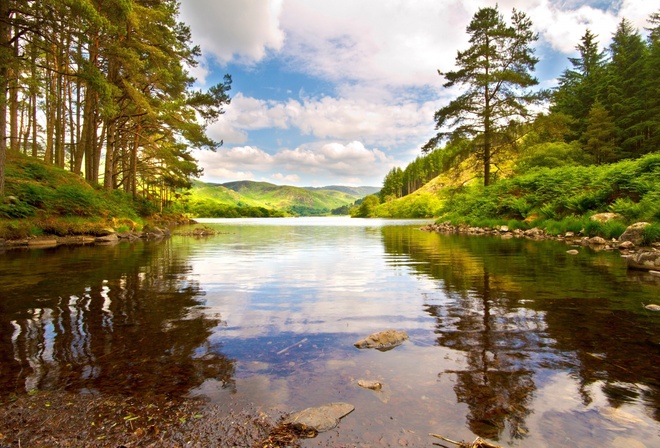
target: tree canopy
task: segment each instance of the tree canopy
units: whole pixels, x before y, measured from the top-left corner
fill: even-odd
[[[0,88],[5,94],[0,96],[0,196],[4,186],[4,163],[7,152],[22,152],[82,175],[92,185],[100,184],[109,190],[118,189],[162,201],[177,188],[189,185],[189,178],[201,172],[190,152],[191,148],[214,149],[221,144],[206,136],[206,126],[218,118],[229,101],[230,76],[206,91],[195,90],[188,69],[196,65],[201,50],[192,44],[189,28],[178,20],[179,4],[177,0],[4,0],[0,6]]]

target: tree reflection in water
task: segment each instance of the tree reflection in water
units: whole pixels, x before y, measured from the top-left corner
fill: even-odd
[[[488,271],[484,270],[482,284],[476,284],[472,291],[466,291],[462,294],[452,293],[456,301],[444,310],[439,306],[428,306],[427,311],[437,319],[438,344],[465,352],[466,369],[448,372],[456,376],[455,392],[459,401],[467,404],[470,411],[467,417],[469,428],[480,437],[498,440],[502,431],[507,428],[511,438],[522,438],[527,432],[524,418],[532,412],[528,407],[534,390],[533,371],[526,365],[531,353],[538,344],[538,333],[529,327],[535,322],[537,328],[541,327],[540,317],[531,313],[517,312],[499,304],[507,299],[497,291],[492,290]],[[517,324],[523,319],[527,321],[525,330],[518,328]]]
[[[6,289],[9,285],[0,283],[3,298],[0,304],[1,321],[0,348],[3,393],[48,389],[137,395],[164,394],[171,396],[182,396],[208,378],[215,378],[228,388],[234,388],[235,361],[222,354],[221,347],[208,344],[208,336],[220,322],[202,314],[200,309],[203,293],[198,284],[190,279],[190,267],[173,252],[167,242],[141,245],[85,248],[77,248],[68,252],[62,250],[12,254],[31,269],[25,283]]]
[[[432,234],[410,238],[384,227],[384,244],[389,254],[404,254],[419,262],[414,265],[419,274],[436,279],[448,299],[442,303],[428,304],[425,310],[436,319],[437,344],[465,352],[465,369],[440,372],[454,375],[457,401],[467,404],[469,411],[467,418],[468,426],[476,435],[498,441],[506,431],[512,439],[524,437],[527,432],[525,420],[531,414],[539,373],[545,369],[566,371],[575,376],[585,407],[591,402],[592,385],[598,385],[613,408],[637,400],[645,404],[658,421],[660,394],[657,381],[658,345],[658,323],[639,303],[657,295],[657,286],[639,285],[632,281],[616,254],[597,254],[569,258],[562,243]]]

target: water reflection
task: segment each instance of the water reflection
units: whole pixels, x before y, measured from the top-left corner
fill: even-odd
[[[209,223],[222,233],[203,239],[176,236],[161,245],[146,244],[17,252],[0,259],[0,387],[4,394],[36,388],[58,388],[99,393],[201,395],[230,410],[252,402],[271,416],[333,401],[351,401],[357,408],[335,433],[321,434],[316,442],[330,446],[429,446],[429,431],[466,440],[478,435],[509,446],[617,446],[616,438],[644,440],[647,447],[658,444],[659,318],[641,306],[658,297],[658,285],[642,275],[631,277],[616,254],[584,252],[569,257],[563,244],[439,235],[419,231],[417,227],[370,221],[293,219]],[[408,331],[411,340],[389,352],[357,350],[352,344],[367,334],[389,328]],[[355,385],[358,378],[382,381],[388,394],[378,394]]]
[[[535,381],[546,369],[568,371],[578,379],[578,392],[585,407],[602,395],[607,403],[602,409],[619,410],[623,404],[642,402],[658,421],[660,391],[658,329],[658,318],[643,310],[642,303],[658,295],[658,288],[653,284],[636,284],[628,278],[625,266],[614,254],[587,255],[571,258],[566,255],[566,247],[560,244],[497,239],[431,235],[420,238],[406,238],[385,227],[383,241],[389,254],[406,254],[420,262],[413,266],[420,275],[433,277],[450,300],[445,303],[425,306],[426,312],[436,319],[437,344],[465,352],[465,368],[440,372],[456,376],[454,390],[458,401],[468,405],[467,424],[473,432],[482,437],[497,440],[507,433],[509,440],[525,437],[529,431],[526,420],[534,410],[531,406],[537,387]]]
[[[0,344],[2,393],[28,391],[38,389],[62,389],[102,393],[182,395],[208,378],[215,378],[226,387],[232,388],[235,361],[223,355],[221,345],[209,343],[208,339],[219,322],[201,312],[203,291],[190,275],[190,265],[165,242],[107,247],[60,249],[11,253],[11,262],[4,264],[0,284],[1,295],[0,306]]]

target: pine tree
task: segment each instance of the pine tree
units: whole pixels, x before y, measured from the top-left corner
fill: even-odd
[[[605,53],[598,49],[597,36],[587,29],[576,49],[581,56],[569,59],[573,69],[566,69],[559,79],[559,86],[554,93],[554,104],[551,108],[552,112],[565,114],[572,118],[573,139],[579,138],[586,128],[586,120],[593,105],[605,89],[604,67],[606,58]]]
[[[498,146],[506,141],[506,129],[511,121],[526,120],[530,117],[529,106],[540,101],[542,95],[529,91],[539,81],[531,75],[538,60],[533,54],[533,49],[529,46],[539,38],[531,29],[532,23],[524,13],[513,10],[511,25],[507,25],[495,6],[478,9],[467,29],[471,45],[466,51],[459,51],[456,60],[458,70],[439,74],[447,80],[443,87],[464,86],[466,92],[435,113],[436,129],[441,131],[424,145],[423,152],[429,152],[436,148],[440,140],[447,137],[460,138],[470,137],[476,140],[475,150],[478,158],[483,164],[484,185],[491,184],[491,163]]]
[[[584,150],[594,158],[595,163],[599,165],[604,163],[613,162],[616,158],[616,147],[615,140],[616,130],[614,122],[607,110],[597,99],[590,111],[586,121],[587,127],[581,138]]]
[[[618,26],[610,46],[611,61],[608,65],[606,102],[606,106],[612,115],[617,133],[617,142],[621,147],[625,155],[637,157],[641,155],[641,149],[646,136],[647,99],[645,89],[645,80],[647,56],[647,49],[639,33],[628,20],[623,19]]]

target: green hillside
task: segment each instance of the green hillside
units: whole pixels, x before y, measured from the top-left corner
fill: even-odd
[[[365,195],[378,190],[374,187],[352,187],[334,186],[318,188],[306,188],[290,186],[280,186],[265,182],[245,181],[239,181],[220,184],[205,183],[197,181],[193,185],[188,201],[183,206],[185,212],[198,217],[234,217],[247,216],[254,217],[328,215],[335,209],[352,204]]]

